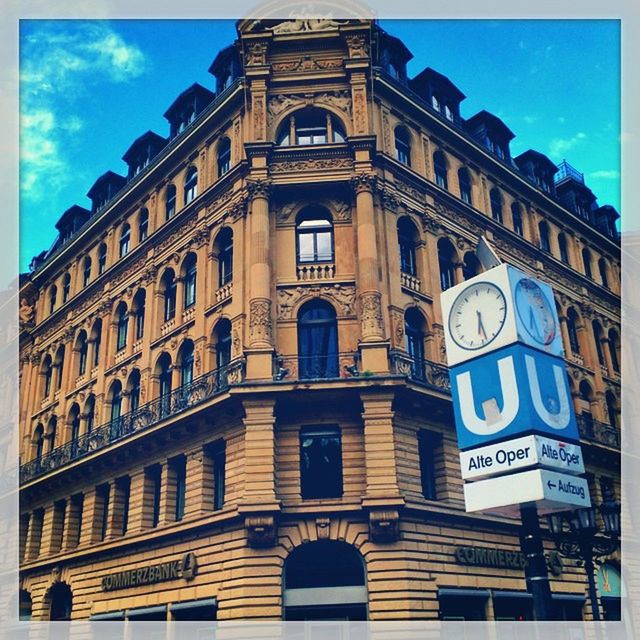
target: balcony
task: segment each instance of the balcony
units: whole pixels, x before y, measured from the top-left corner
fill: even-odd
[[[233,290],[233,286],[231,282],[229,282],[218,289],[215,293],[216,303],[220,303],[230,298],[231,298]]]
[[[584,185],[584,174],[579,172],[568,163],[564,159],[558,166],[558,170],[554,177],[554,182],[557,184],[567,179],[571,179],[579,183]]]
[[[401,272],[401,286],[405,288],[409,289],[413,291],[420,292],[420,279],[405,272]]]
[[[320,354],[307,356],[303,355],[293,355],[277,356],[275,360],[275,368],[274,379],[278,381],[283,380],[289,381],[334,379],[355,377],[359,377],[358,366],[358,352],[343,352],[324,355]]]
[[[108,422],[70,442],[64,444],[38,459],[23,464],[20,468],[20,484],[25,483],[97,451],[101,450],[134,434],[139,433],[168,418],[175,416],[208,400],[227,389],[230,385],[242,382],[244,375],[244,360],[236,360],[222,368],[209,372],[190,383],[173,391],[169,394],[142,405],[135,410]]]
[[[621,445],[619,429],[611,425],[603,423],[583,415],[578,415],[576,418],[578,429],[581,439],[596,444],[600,444],[620,450]]]
[[[335,274],[335,265],[332,263],[326,263],[320,264],[297,265],[297,279],[301,281],[309,281],[326,280],[334,278]]]
[[[413,381],[420,383],[446,393],[451,393],[451,387],[449,374],[449,370],[447,366],[423,359],[417,361],[406,354],[396,352],[390,354],[390,358],[391,372],[406,376]]]

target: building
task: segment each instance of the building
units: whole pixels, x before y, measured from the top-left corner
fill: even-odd
[[[620,490],[620,249],[613,207],[599,206],[582,175],[565,162],[559,168],[535,149],[512,158],[508,147],[515,133],[486,110],[464,119],[459,108],[465,96],[450,80],[429,67],[410,80],[405,70],[412,53],[373,21],[239,21],[237,42],[219,52],[210,68],[216,92],[194,83],[167,108],[168,137],[148,131],[124,153],[128,174],[104,173],[88,191],[92,209],[74,205],[59,218],[57,243],[37,257],[21,283],[21,467],[20,604],[23,617],[35,619],[163,620],[168,619],[530,619],[532,603],[525,589],[516,520],[465,513],[444,348],[439,292],[479,272],[474,247],[483,233],[505,260],[553,284],[594,501]],[[547,539],[554,596],[564,618],[588,617],[585,571],[572,560],[559,561]],[[619,556],[615,553],[600,572],[601,605],[607,616],[615,616]]]

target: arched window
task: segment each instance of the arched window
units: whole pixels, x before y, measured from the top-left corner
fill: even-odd
[[[367,619],[367,605],[368,599],[363,558],[353,546],[341,541],[320,540],[303,544],[292,551],[285,561],[283,573],[284,593],[284,620],[344,620],[363,621]]]
[[[129,411],[132,412],[138,409],[140,402],[140,391],[141,387],[140,376],[140,372],[138,369],[134,369],[131,373],[129,377],[127,388],[129,395]]]
[[[603,349],[602,344],[602,328],[600,324],[597,320],[592,321],[592,326],[595,344],[598,361],[599,365],[605,365],[605,358]]]
[[[48,452],[53,451],[56,445],[57,427],[57,418],[54,416],[50,418],[47,428],[47,432],[46,437],[48,441]]]
[[[520,204],[513,202],[511,206],[513,229],[517,235],[522,236],[524,235],[523,222]]]
[[[603,286],[608,288],[607,267],[606,262],[604,258],[600,258],[598,262],[598,266],[600,275],[601,282]]]
[[[44,429],[42,424],[38,424],[34,432],[33,440],[35,447],[35,459],[38,460],[42,458],[44,451]]]
[[[43,375],[43,391],[42,398],[44,399],[49,397],[51,390],[53,372],[52,359],[50,355],[47,355],[44,359],[41,370]]]
[[[69,424],[71,428],[71,441],[77,440],[80,434],[80,408],[78,404],[74,403],[70,409],[69,420]]]
[[[99,318],[94,321],[91,333],[91,339],[93,346],[93,362],[92,366],[95,367],[99,364],[100,352],[101,341],[102,333],[102,320]]]
[[[67,302],[69,298],[71,285],[71,277],[69,273],[66,273],[63,278],[62,301],[63,304]]]
[[[164,416],[168,415],[170,408],[170,397],[172,385],[172,373],[171,358],[169,354],[165,352],[160,355],[157,365],[157,371],[159,390],[159,397],[161,400],[161,414]]]
[[[143,242],[148,236],[148,228],[149,218],[148,209],[144,208],[139,212],[138,227],[138,242]]]
[[[327,210],[321,207],[312,206],[304,209],[298,214],[296,221],[297,251],[297,263],[328,262],[333,261],[333,227],[331,215]]]
[[[184,308],[187,309],[196,303],[196,290],[197,268],[196,255],[193,253],[189,253],[185,259],[183,265],[183,274]]]
[[[84,258],[83,265],[83,285],[85,288],[89,284],[91,277],[92,262],[90,257],[88,256]]]
[[[593,428],[593,418],[591,409],[593,398],[593,393],[589,384],[584,379],[579,386],[579,400],[580,414],[585,422],[587,429],[592,430]]]
[[[605,393],[605,400],[607,408],[607,412],[609,420],[609,424],[616,429],[618,426],[618,416],[617,403],[616,399],[614,395],[610,390]]]
[[[579,320],[577,313],[573,308],[570,308],[567,313],[567,327],[571,351],[574,354],[580,354],[580,346],[579,344],[577,327]]]
[[[401,217],[397,224],[397,229],[400,258],[400,267],[402,272],[414,277],[417,277],[416,247],[418,235],[415,225],[406,217]]]
[[[410,137],[407,129],[401,126],[397,126],[394,131],[395,149],[396,160],[408,166],[411,166],[411,154]]]
[[[490,192],[490,200],[491,212],[492,218],[498,222],[502,223],[503,219],[503,201],[501,191],[497,188],[493,188]]]
[[[176,188],[174,184],[169,184],[166,189],[165,196],[165,218],[168,222],[176,213]]]
[[[589,278],[592,278],[592,271],[591,264],[592,260],[591,253],[586,247],[582,251],[582,255],[585,275]]]
[[[197,188],[198,174],[196,166],[191,166],[188,170],[186,176],[184,187],[184,201],[185,205],[188,204],[197,197]]]
[[[104,272],[106,268],[107,250],[106,244],[101,243],[99,247],[98,254],[98,272],[100,276]]]
[[[57,289],[56,285],[52,285],[49,292],[49,313],[52,314],[55,310],[57,298]]]
[[[145,313],[146,305],[146,291],[143,289],[139,289],[134,296],[132,304],[132,313],[134,314],[135,322],[135,341],[140,340],[144,334]]]
[[[436,184],[443,189],[448,189],[447,165],[445,156],[441,150],[437,150],[433,155],[434,172]]]
[[[180,370],[180,382],[181,386],[185,386],[189,384],[193,381],[194,365],[194,346],[192,340],[185,340],[182,345],[179,352],[178,359]]]
[[[86,331],[82,330],[79,334],[77,339],[76,346],[78,354],[78,367],[77,372],[78,376],[82,376],[86,373],[88,352],[88,343]]]
[[[545,221],[541,221],[538,226],[540,239],[540,248],[545,251],[550,253],[549,229],[548,225]]]
[[[465,167],[461,167],[458,171],[458,179],[460,192],[460,196],[463,201],[471,205],[472,203],[471,178],[468,169]]]
[[[58,582],[51,587],[48,593],[48,598],[50,602],[50,614],[49,619],[52,621],[67,621],[71,619],[72,605],[72,593],[70,588],[65,582]]]
[[[128,323],[128,312],[127,305],[122,301],[118,306],[116,313],[117,321],[117,329],[116,350],[120,351],[125,348],[127,343]]]
[[[111,385],[110,396],[110,421],[113,423],[118,421],[122,414],[122,384],[118,379]]]
[[[169,321],[175,317],[176,309],[176,285],[175,276],[173,270],[169,268],[164,273],[162,279],[162,288],[164,300],[164,322]]]
[[[122,227],[119,244],[119,249],[121,258],[128,254],[130,247],[131,232],[129,223],[125,223]]]
[[[291,115],[288,122],[284,122],[280,127],[276,144],[281,146],[292,145],[315,145],[345,141],[345,132],[339,120],[328,112],[314,107],[306,107]]]
[[[84,411],[85,421],[85,432],[89,434],[92,430],[95,422],[95,397],[91,394],[87,399],[85,405]]]
[[[19,595],[19,621],[30,621],[32,616],[32,600],[31,596],[29,592],[21,588]]]
[[[410,308],[405,313],[405,326],[406,348],[408,354],[412,361],[412,378],[419,380],[425,380],[425,368],[424,361],[425,357],[424,350],[424,341],[425,337],[424,328],[425,323],[423,317],[416,308]]]
[[[53,363],[54,368],[56,371],[56,390],[60,390],[62,385],[63,375],[64,370],[65,350],[65,346],[61,345],[58,349]]]
[[[231,161],[231,144],[228,137],[224,137],[219,143],[217,153],[217,163],[218,177],[220,177],[227,173],[230,169]]]
[[[222,370],[228,365],[231,360],[231,322],[227,319],[221,319],[216,326],[214,334],[216,355],[216,367],[218,370]]]
[[[216,239],[215,248],[218,260],[218,287],[222,287],[232,281],[233,273],[233,233],[230,227],[226,227],[221,230]]]
[[[300,308],[297,319],[298,331],[298,355],[299,375],[300,379],[323,378],[333,378],[339,376],[337,323],[335,309],[327,302],[317,299],[306,303]]]
[[[455,285],[455,266],[454,262],[455,252],[450,242],[443,238],[438,241],[438,257],[440,276],[440,281],[442,292]]]
[[[481,266],[479,261],[475,253],[469,251],[464,255],[463,264],[463,275],[465,280],[468,280],[473,277],[477,275],[481,272]]]
[[[562,233],[558,235],[558,242],[561,261],[565,263],[565,264],[569,264],[569,257],[568,253],[567,240],[565,235]]]
[[[616,373],[619,373],[620,370],[618,352],[619,354],[619,340],[617,332],[613,329],[611,329],[608,334],[609,342],[610,355],[612,363],[613,368]]]

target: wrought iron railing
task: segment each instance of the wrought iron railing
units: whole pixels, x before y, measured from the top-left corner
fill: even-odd
[[[620,433],[619,429],[609,424],[603,423],[584,415],[578,415],[576,418],[579,434],[582,439],[598,444],[603,444],[610,447],[620,449],[621,444],[620,437]]]
[[[451,387],[448,367],[425,359],[415,359],[404,353],[392,352],[390,356],[391,369],[393,373],[404,375],[417,382],[428,385],[439,390],[451,393]]]
[[[21,465],[20,470],[20,482],[24,483],[110,445],[131,435],[144,430],[171,416],[176,415],[205,401],[228,388],[232,384],[242,382],[244,375],[244,360],[236,360],[223,367],[207,373],[166,395],[151,401],[130,412],[108,422],[36,459]]]
[[[358,352],[340,352],[326,354],[304,355],[279,355],[275,357],[274,380],[314,380],[359,377],[365,373],[358,370]]]

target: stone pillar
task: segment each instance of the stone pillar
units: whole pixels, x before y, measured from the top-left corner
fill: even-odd
[[[88,546],[97,540],[97,522],[101,513],[100,508],[100,502],[97,498],[97,492],[94,488],[84,494],[84,499],[83,510],[84,516],[83,518],[84,522],[80,534],[79,546]]]
[[[564,350],[565,352],[565,357],[571,354],[571,350],[567,325],[567,318],[563,314],[558,316],[561,332]]]
[[[376,177],[366,173],[362,173],[353,179],[352,184],[356,194],[357,257],[358,297],[361,327],[361,337],[360,348],[362,361],[361,370],[377,373],[388,373],[389,369],[387,352],[388,342],[385,338],[385,332],[382,311],[382,299],[378,274],[378,249],[374,216],[373,189]]]
[[[462,262],[458,262],[454,264],[455,270],[455,277],[456,281],[455,284],[459,284],[463,282],[464,282],[465,278],[464,277],[464,270],[463,272],[464,263]]]
[[[62,551],[68,551],[77,547],[79,542],[80,532],[82,528],[82,521],[83,498],[82,494],[77,494],[69,499],[65,514],[64,533],[64,537],[62,541]]]
[[[130,495],[129,506],[128,531],[132,533],[136,533],[141,531],[150,524],[152,509],[153,496],[151,494],[151,488],[152,484],[148,475],[144,469],[131,474],[130,479]]]
[[[272,313],[269,201],[269,184],[263,180],[250,183],[251,207],[249,249],[249,273],[250,291],[249,314],[249,348],[247,352],[247,379],[271,379],[272,373],[273,340]]]
[[[160,504],[159,525],[167,524],[175,521],[176,493],[176,477],[175,470],[168,460],[162,466],[160,498]]]
[[[185,517],[196,516],[213,509],[213,464],[211,458],[205,454],[204,449],[200,449],[187,455],[186,464]]]
[[[608,338],[607,334],[603,331],[603,335],[601,339],[602,350],[604,357],[605,363],[610,377],[614,375],[613,361],[611,355],[611,345]]]
[[[43,556],[49,555],[54,552],[53,547],[55,539],[54,530],[55,505],[50,503],[44,510],[43,522],[41,538],[40,555]]]
[[[44,509],[36,509],[31,514],[28,527],[25,545],[24,560],[27,562],[37,559],[40,554],[43,527]]]

